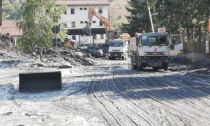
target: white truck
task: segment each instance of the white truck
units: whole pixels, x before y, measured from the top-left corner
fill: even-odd
[[[172,45],[171,44],[169,37],[169,35],[165,33],[136,33],[135,37],[131,37],[130,40],[130,45],[131,61],[131,65],[132,69],[142,70],[143,68],[147,67],[151,67],[155,70],[161,69],[168,70],[170,55],[170,50],[173,50],[174,46]]]
[[[110,60],[119,58],[125,60],[126,60],[126,59],[128,52],[128,42],[127,40],[119,39],[111,39],[113,40],[109,40],[108,45],[109,43],[108,54],[108,59]]]

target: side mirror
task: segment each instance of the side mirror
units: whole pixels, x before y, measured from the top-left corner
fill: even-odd
[[[170,49],[173,50],[174,50],[174,45],[170,45]]]

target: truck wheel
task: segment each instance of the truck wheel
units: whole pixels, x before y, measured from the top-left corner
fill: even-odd
[[[131,64],[132,69],[136,70],[137,69],[136,65]]]
[[[165,71],[169,70],[168,69],[168,64],[167,63],[163,65],[164,72]]]
[[[157,67],[152,67],[154,71],[158,71],[160,69]]]

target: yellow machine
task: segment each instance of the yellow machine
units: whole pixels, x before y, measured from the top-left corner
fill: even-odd
[[[63,47],[74,48],[76,47],[76,41],[68,38],[65,38],[64,40]]]
[[[65,47],[73,48],[73,47],[71,43],[72,42],[67,41],[69,42],[65,42],[64,44],[64,48]]]

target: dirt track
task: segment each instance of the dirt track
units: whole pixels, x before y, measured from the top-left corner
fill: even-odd
[[[63,126],[71,125],[75,126],[82,125],[101,126],[105,125],[120,126],[131,126],[135,125],[150,126],[158,126],[162,125],[169,126],[169,125],[174,126],[179,125],[196,126],[200,125],[205,126],[210,125],[210,116],[209,112],[210,108],[210,92],[209,88],[210,78],[209,74],[199,74],[195,71],[201,71],[199,69],[170,71],[153,71],[149,69],[142,71],[131,70],[129,63],[129,60],[125,61],[109,61],[106,59],[99,58],[97,59],[87,59],[95,65],[85,66],[78,65],[78,66],[72,68],[60,69],[56,67],[50,68],[36,68],[35,71],[54,70],[60,70],[62,73],[62,90],[50,92],[18,92],[18,73],[28,71],[33,71],[33,69],[29,69],[25,67],[19,67],[23,66],[24,62],[11,62],[10,65],[1,65],[0,76],[0,99],[1,103],[0,108],[0,123],[6,126],[21,125],[65,125]],[[174,65],[169,69],[174,70],[173,68],[183,67],[179,65]]]

